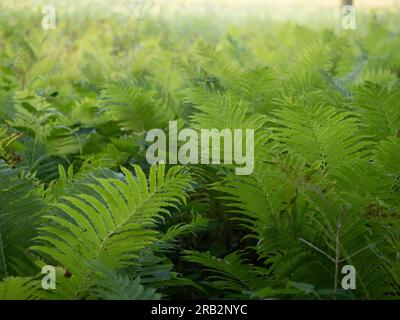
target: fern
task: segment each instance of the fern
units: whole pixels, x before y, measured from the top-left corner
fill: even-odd
[[[397,29],[399,14],[394,12],[357,13],[363,24],[354,32],[339,30],[325,18],[323,28],[312,19],[282,22],[240,13],[212,18],[212,14],[158,19],[157,10],[148,16],[148,6],[142,6],[137,17],[121,11],[117,19],[109,13],[107,5],[94,16],[84,9],[74,12],[74,5],[64,11],[61,4],[57,11],[57,32],[40,32],[32,27],[38,16],[13,5],[0,6],[0,299],[398,299],[400,295],[400,163],[400,107],[399,103],[400,37]],[[254,169],[248,177],[235,175],[235,164],[175,166],[150,166],[146,158],[146,132],[153,128],[166,129],[171,120],[177,121],[179,129],[254,130]],[[54,265],[56,273],[56,290],[42,289],[40,267]],[[341,289],[341,267],[352,264],[356,270],[356,289]],[[121,20],[135,27],[134,37],[128,28],[121,28]]]
[[[212,282],[213,287],[220,290],[232,292],[232,296],[228,294],[228,297],[240,298],[244,298],[248,297],[256,291],[262,288],[268,284],[267,279],[262,277],[257,273],[257,269],[249,265],[246,265],[238,253],[233,253],[227,256],[223,259],[216,258],[207,253],[192,252],[188,251],[186,254],[185,259],[199,264],[216,274],[209,278]]]
[[[273,121],[277,124],[276,131],[276,137],[277,141],[281,142],[284,150],[295,153],[306,159],[309,165],[313,165],[318,161],[322,169],[327,172],[332,174],[342,166],[363,158],[368,154],[368,148],[370,144],[362,134],[355,135],[354,132],[357,132],[360,124],[356,116],[350,113],[338,112],[334,108],[317,105],[313,106],[298,104],[288,104],[291,102],[285,101],[285,106],[275,113],[276,117]]]
[[[35,229],[39,224],[38,220],[43,213],[46,207],[46,203],[42,200],[39,193],[36,189],[38,183],[31,177],[26,175],[23,171],[16,169],[12,169],[0,159],[0,263],[0,278],[15,275],[31,275],[34,269],[28,249],[33,243],[33,239],[37,234]]]
[[[194,88],[187,92],[187,99],[195,105],[195,109],[198,111],[192,115],[192,124],[195,129],[208,128],[224,129],[229,128],[234,129],[243,128],[259,129],[265,122],[265,118],[261,115],[254,114],[252,115],[248,115],[248,106],[246,103],[239,100],[234,96],[227,93],[223,94],[218,92],[212,92],[207,94],[200,88]],[[196,101],[196,94],[201,96],[202,101]]]
[[[73,285],[72,297],[77,298],[84,294],[87,287],[87,281],[91,274],[91,269],[87,262],[93,258],[111,269],[118,269],[134,264],[134,260],[138,258],[140,251],[156,241],[158,236],[157,230],[151,229],[162,218],[161,214],[170,214],[164,207],[174,207],[178,203],[185,200],[185,192],[190,191],[190,176],[184,173],[180,167],[171,168],[165,175],[163,165],[158,168],[152,166],[148,182],[141,168],[135,167],[137,179],[126,169],[123,169],[126,181],[115,179],[96,179],[95,183],[88,185],[92,194],[80,194],[64,197],[62,202],[54,205],[56,210],[53,214],[45,216],[51,224],[41,228],[42,234],[39,239],[42,243],[31,248],[46,255],[67,269],[72,275],[68,281]]]
[[[33,280],[29,278],[13,277],[6,277],[0,284],[0,300],[27,300],[35,298],[36,284]]]
[[[146,91],[132,83],[114,83],[107,86],[103,93],[104,107],[120,125],[122,130],[142,131],[154,128],[163,128],[173,116],[170,110],[158,102],[154,96],[154,92]]]
[[[400,126],[400,120],[399,95],[398,90],[390,90],[377,84],[367,83],[356,89],[356,94],[353,108],[360,115],[363,126],[363,133],[368,135],[378,142],[386,138],[395,134]]]
[[[109,300],[157,300],[161,298],[160,294],[155,293],[155,289],[149,288],[144,288],[140,281],[140,277],[133,280],[130,279],[126,276],[121,276],[103,266],[96,264],[94,269],[96,270],[96,277],[91,294],[93,296],[100,299]]]
[[[194,48],[196,57],[199,65],[203,68],[207,77],[210,78],[214,76],[218,79],[222,80],[223,84],[228,85],[234,81],[238,76],[240,72],[240,66],[234,61],[230,58],[224,53],[222,48],[216,48],[201,41],[199,41]]]
[[[19,133],[15,133],[9,134],[7,129],[5,128],[0,127],[0,159],[2,159],[8,163],[12,164],[16,164],[17,160],[18,157],[10,150],[10,146],[22,135]]]

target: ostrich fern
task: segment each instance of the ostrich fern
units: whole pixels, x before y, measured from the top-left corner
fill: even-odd
[[[38,20],[37,15],[2,7],[0,57],[0,299],[177,299],[181,298],[296,299],[397,299],[400,294],[400,161],[400,43],[397,28],[399,16],[395,12],[371,17],[361,12],[357,30],[345,32],[326,25],[322,28],[309,27],[305,24],[248,19],[238,27],[231,24],[226,29],[222,19],[155,20],[147,16],[135,38],[134,50],[127,52],[132,34],[114,16],[92,15],[90,20],[66,16],[58,19],[64,33],[38,32],[31,24]],[[169,121],[177,121],[179,128],[208,129],[254,129],[254,171],[248,176],[235,176],[232,165],[193,165],[184,167],[167,164],[151,165],[146,161],[146,132],[155,128],[166,129]],[[341,286],[341,270],[346,264],[356,268],[356,289],[344,290]],[[56,289],[45,290],[41,285],[41,267],[51,265],[56,273]]]

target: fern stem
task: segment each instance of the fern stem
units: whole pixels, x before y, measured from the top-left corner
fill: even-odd
[[[344,213],[344,207],[342,207],[341,210],[340,215],[339,215],[336,227],[336,246],[335,267],[334,286],[334,299],[337,300],[337,286],[339,269],[340,259],[340,232],[342,220],[342,217]]]

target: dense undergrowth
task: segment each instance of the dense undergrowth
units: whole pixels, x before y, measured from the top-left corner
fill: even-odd
[[[40,15],[3,9],[0,20],[0,299],[178,299],[182,298],[297,299],[391,299],[399,296],[400,276],[400,85],[400,35],[396,25],[398,15],[366,15],[355,31],[337,30],[330,26],[314,28],[292,23],[250,22],[244,26],[221,28],[217,22],[198,18],[177,20],[104,17],[84,12],[59,19],[56,31],[40,29]],[[146,160],[146,132],[153,128],[167,128],[169,120],[178,120],[180,127],[225,129],[256,128],[255,170],[250,176],[236,176],[230,165],[150,166]],[[343,265],[353,265],[358,273],[356,290],[341,290],[341,270]],[[56,290],[44,290],[41,286],[41,267],[52,264],[57,270]]]

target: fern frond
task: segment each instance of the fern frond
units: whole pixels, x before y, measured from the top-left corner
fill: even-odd
[[[252,111],[264,114],[272,108],[273,99],[279,97],[280,93],[279,79],[279,75],[277,71],[270,67],[260,68],[262,67],[247,71],[241,74],[237,81],[232,84],[232,90],[245,101],[250,104]]]
[[[185,193],[191,190],[191,178],[181,167],[174,167],[164,174],[164,166],[152,166],[148,180],[140,167],[135,166],[136,178],[128,170],[123,168],[124,180],[96,178],[96,182],[88,185],[90,193],[67,196],[63,197],[63,201],[54,205],[58,210],[47,216],[49,225],[41,228],[42,235],[38,238],[42,243],[31,248],[54,260],[72,273],[71,282],[75,282],[75,298],[84,293],[91,270],[87,262],[94,259],[112,269],[117,269],[133,265],[139,256],[140,251],[157,241],[159,234],[154,228],[163,215],[170,213],[166,208],[175,207],[180,203],[185,201]]]
[[[118,121],[122,130],[136,131],[139,132],[152,129],[153,128],[163,128],[167,125],[168,121],[174,118],[173,112],[164,105],[157,101],[155,97],[155,92],[151,91],[147,91],[131,82],[122,82],[120,83],[112,83],[103,90],[102,95],[104,107],[111,115],[114,120]]]
[[[284,107],[275,113],[276,117],[273,121],[276,125],[276,140],[280,142],[285,146],[284,150],[295,153],[306,159],[309,165],[319,162],[323,171],[330,173],[334,173],[339,167],[365,157],[368,153],[371,145],[363,134],[354,134],[359,131],[360,122],[355,115],[347,112],[338,112],[335,108],[318,105],[313,105],[309,106],[305,105],[293,104],[287,101]]]
[[[22,274],[30,275],[34,269],[31,265],[27,249],[34,243],[32,240],[37,233],[35,229],[38,225],[38,219],[42,215],[46,205],[37,192],[38,188],[37,182],[32,178],[26,175],[20,170],[10,168],[0,159],[0,279],[11,275]],[[19,267],[22,263],[26,263],[28,267],[21,271]]]
[[[16,158],[13,154],[10,149],[10,146],[23,134],[19,133],[9,133],[8,129],[0,126],[0,159],[2,159],[7,162],[7,163],[12,164],[16,162],[15,158]]]
[[[367,83],[356,88],[354,100],[352,104],[354,111],[359,114],[362,125],[362,133],[371,137],[376,142],[380,141],[396,134],[400,127],[400,95],[397,89],[388,89],[377,84],[367,82]]]
[[[268,280],[260,275],[255,267],[244,263],[240,254],[236,252],[230,254],[222,259],[212,256],[209,252],[205,253],[190,251],[186,251],[185,259],[192,262],[199,264],[204,267],[209,271],[211,271],[215,274],[208,279],[212,281],[212,286],[221,290],[226,290],[233,293],[226,295],[229,297],[247,297],[255,291],[267,286]]]
[[[26,300],[35,299],[37,283],[30,278],[14,277],[7,277],[0,282],[0,300]]]
[[[240,66],[232,59],[226,55],[220,47],[215,47],[206,43],[202,41],[198,41],[195,46],[194,49],[197,62],[206,72],[209,78],[213,76],[222,81],[225,86],[229,86],[237,78],[240,73]]]
[[[285,83],[285,91],[288,95],[292,93],[301,94],[309,92],[313,90],[321,89],[327,87],[327,83],[324,77],[324,73],[332,69],[332,58],[329,52],[329,48],[326,44],[319,42],[315,42],[303,49],[303,50],[295,59],[288,70],[288,79]]]
[[[126,276],[120,275],[108,268],[97,263],[95,263],[93,267],[95,271],[95,277],[93,281],[93,286],[91,290],[91,296],[104,300],[157,300],[161,299],[161,294],[157,293],[155,289],[151,288],[146,288],[141,284],[141,280],[139,277],[133,280]]]
[[[265,116],[258,114],[249,114],[248,105],[237,97],[229,93],[212,92],[206,93],[204,88],[199,87],[186,91],[186,99],[194,104],[194,108],[197,112],[192,115],[191,118],[192,127],[199,130],[203,128],[219,129],[219,130],[228,128],[232,129],[247,128],[256,130],[264,124],[266,120]],[[199,95],[202,97],[200,101],[195,98]]]

